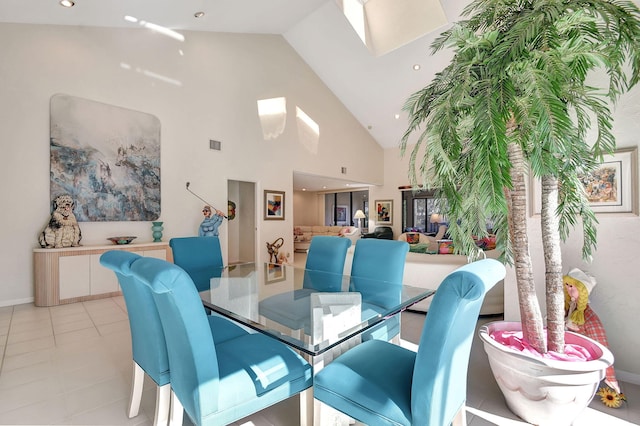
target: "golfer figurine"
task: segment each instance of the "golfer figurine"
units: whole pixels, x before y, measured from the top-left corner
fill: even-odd
[[[223,212],[216,209],[214,209],[216,214],[212,214],[212,207],[208,205],[205,205],[202,211],[204,219],[200,225],[199,230],[199,236],[218,236],[219,234],[218,229],[223,220],[224,216]]]

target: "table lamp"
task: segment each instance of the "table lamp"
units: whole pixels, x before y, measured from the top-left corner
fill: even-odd
[[[361,210],[357,210],[353,218],[358,220],[358,227],[360,230],[361,226],[361,219],[363,219],[366,217],[363,211]]]

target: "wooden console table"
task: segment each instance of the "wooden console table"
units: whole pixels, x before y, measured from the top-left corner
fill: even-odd
[[[136,252],[143,256],[160,258],[171,261],[172,255],[168,242],[142,243],[123,245],[84,246],[55,249],[38,248],[33,250],[34,256],[34,305],[39,306],[52,306],[114,296],[121,294],[117,278],[113,272],[99,264],[100,255],[109,250],[122,250]]]

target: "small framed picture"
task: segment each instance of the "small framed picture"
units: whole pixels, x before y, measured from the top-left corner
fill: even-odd
[[[285,191],[264,190],[264,220],[285,220]]]
[[[336,206],[336,221],[337,225],[347,225],[347,215],[348,207],[346,206]]]
[[[393,225],[393,200],[375,200],[375,219],[376,225]]]
[[[270,263],[266,265],[265,274],[265,283],[270,284],[286,280],[286,267],[283,265]]]

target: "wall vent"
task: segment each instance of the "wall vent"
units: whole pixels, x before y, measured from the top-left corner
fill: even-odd
[[[221,149],[221,142],[216,140],[209,140],[210,148],[211,149],[220,151]]]

